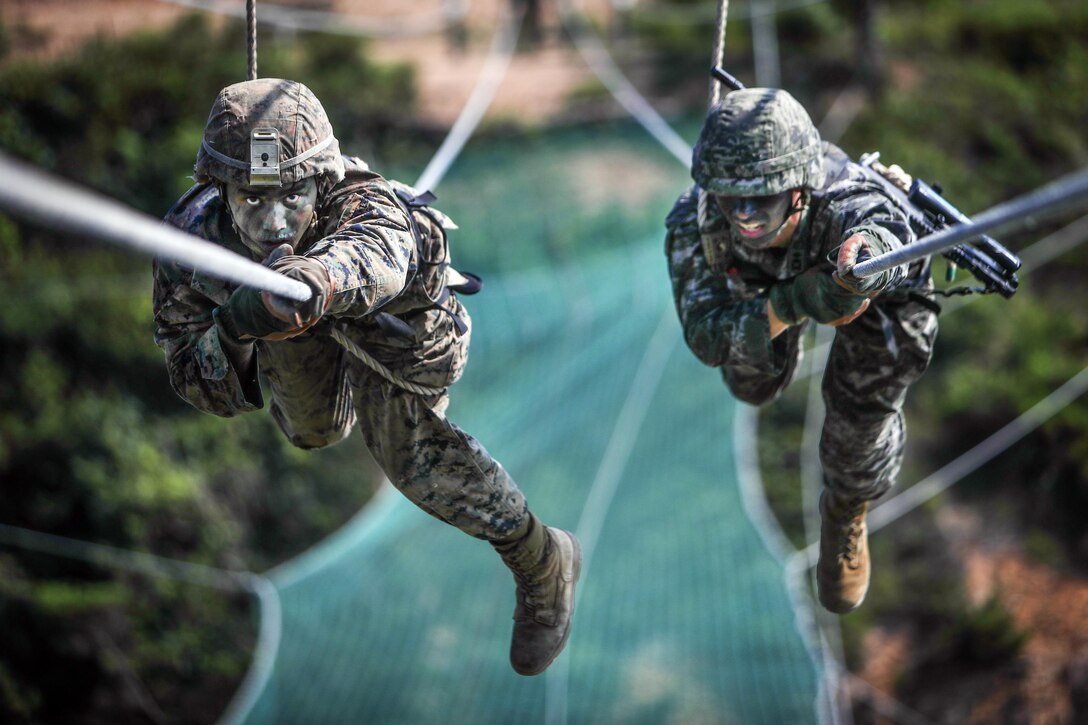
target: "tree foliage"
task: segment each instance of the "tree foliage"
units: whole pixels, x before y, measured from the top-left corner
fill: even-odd
[[[0,318],[0,474],[4,503],[0,517],[9,544],[15,530],[29,530],[226,570],[261,571],[301,551],[343,523],[364,502],[379,479],[365,447],[356,439],[317,455],[289,447],[266,414],[225,421],[196,412],[171,391],[160,351],[153,345],[149,261],[0,217],[0,254],[3,272]],[[0,720],[15,722],[212,722],[220,715],[248,665],[255,632],[251,596],[165,576],[3,546],[0,557]],[[243,37],[237,24],[214,32],[201,16],[191,16],[167,31],[139,34],[121,41],[95,40],[75,56],[44,65],[13,61],[0,71],[0,144],[5,150],[160,217],[186,187],[207,109],[221,86],[238,81],[245,66]],[[361,45],[304,37],[289,45],[267,44],[261,55],[263,72],[302,78],[328,103],[346,146],[358,138],[381,139],[414,95],[408,68],[372,64]]]

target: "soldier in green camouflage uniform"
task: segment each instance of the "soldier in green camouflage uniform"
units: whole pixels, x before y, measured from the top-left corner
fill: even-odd
[[[828,610],[842,614],[859,606],[868,588],[869,564],[865,519],[868,504],[891,488],[902,462],[905,432],[902,408],[907,389],[927,368],[937,330],[935,306],[925,297],[932,289],[928,259],[861,279],[850,274],[855,263],[907,245],[914,239],[904,212],[836,146],[823,142],[807,113],[787,92],[774,89],[746,89],[729,93],[709,113],[693,153],[693,187],[680,197],[667,219],[666,250],[675,301],[687,344],[703,363],[718,368],[734,396],[755,406],[773,401],[795,376],[802,355],[801,338],[810,321],[837,327],[822,385],[826,411],[820,446],[825,488],[821,498],[821,545],[817,576],[820,601]]]
[[[342,156],[322,105],[305,86],[292,81],[261,79],[225,87],[213,105],[195,167],[195,184],[168,213],[165,222],[268,266],[311,287],[312,297],[303,304],[225,282],[166,261],[155,264],[154,306],[157,344],[164,350],[171,383],[179,395],[201,411],[227,417],[263,408],[260,373],[271,391],[270,412],[291,443],[302,448],[320,448],[343,440],[357,423],[372,454],[392,483],[422,510],[494,546],[516,578],[517,602],[510,655],[514,670],[529,676],[543,671],[561,651],[568,637],[581,555],[577,540],[570,533],[546,526],[531,514],[515,482],[476,440],[445,418],[449,386],[462,375],[467,359],[472,321],[454,292],[465,279],[450,267],[446,231],[454,224],[408,187],[383,178],[358,159]]]

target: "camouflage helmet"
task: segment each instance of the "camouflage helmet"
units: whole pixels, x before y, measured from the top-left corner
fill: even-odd
[[[711,193],[732,196],[760,196],[778,194],[794,188],[818,188],[824,181],[822,144],[819,134],[807,112],[788,92],[779,89],[751,88],[730,92],[710,110],[693,151],[692,177],[701,188]]]
[[[327,176],[331,186],[343,179],[345,170],[337,139],[321,103],[305,85],[294,81],[266,78],[233,84],[221,90],[211,108],[194,168],[197,180],[213,179],[225,183],[248,186],[282,186],[313,176]]]

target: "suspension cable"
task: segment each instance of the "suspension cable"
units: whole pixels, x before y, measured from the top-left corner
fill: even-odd
[[[515,52],[526,10],[526,3],[519,3],[518,11],[507,10],[503,24],[493,37],[490,49],[483,70],[471,95],[443,142],[416,182],[415,187],[421,191],[433,190],[437,186],[476,128],[495,95]]]
[[[469,0],[445,0],[442,10],[415,15],[390,18],[365,17],[276,5],[266,5],[262,10],[260,23],[290,29],[359,37],[392,39],[431,34],[443,31],[453,24],[461,21],[467,12]],[[235,1],[219,0],[160,0],[168,3],[233,17],[247,18],[247,9],[240,8]]]
[[[714,41],[712,51],[712,59],[711,68],[724,65],[724,51],[729,4],[729,0],[719,0],[718,6]],[[712,76],[710,80],[709,91],[709,107],[715,107],[721,98],[721,83]]]
[[[578,50],[591,69],[625,110],[629,113],[666,149],[686,167],[690,164],[691,146],[679,136],[623,75],[599,39],[583,29],[584,24],[570,6],[570,0],[558,0],[559,17],[570,34]]]
[[[1088,368],[1087,366],[1023,414],[966,452],[906,490],[872,509],[868,516],[869,531],[874,532],[890,524],[950,487],[1015,444],[1070,405],[1088,390]],[[806,558],[810,566],[814,566],[819,554],[818,543],[809,546],[797,553]]]
[[[997,234],[1026,227],[1035,227],[1041,221],[1069,211],[1088,201],[1088,166],[1076,172],[1071,173],[1028,193],[990,208],[974,216],[972,220],[943,229],[902,248],[880,255],[855,266],[852,273],[862,278],[874,275],[905,263],[914,261],[992,232]]]
[[[256,0],[246,0],[247,40],[248,62],[248,79],[251,81],[258,79],[257,62],[257,31],[256,8]]]
[[[178,230],[107,197],[96,194],[0,153],[0,178],[13,180],[0,185],[0,209],[53,230],[80,236],[88,236],[158,258],[174,261],[218,278],[258,288],[295,301],[307,301],[311,295],[310,286],[280,274],[204,239]]]

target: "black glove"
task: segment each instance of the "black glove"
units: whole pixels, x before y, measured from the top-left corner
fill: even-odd
[[[814,267],[794,278],[777,283],[770,288],[769,296],[772,307],[779,319],[790,325],[798,324],[806,317],[824,325],[856,313],[867,300],[868,296],[846,288],[828,270]]]
[[[306,301],[302,302],[291,300],[266,292],[262,293],[262,300],[272,315],[290,325],[295,335],[309,328],[321,319],[330,304],[334,286],[331,276],[325,266],[316,260],[302,256],[288,255],[278,259],[271,265],[271,269],[291,278],[306,284],[311,289],[311,297]]]
[[[333,284],[328,271],[316,260],[292,255],[292,246],[285,244],[275,249],[263,263],[287,276],[305,283],[311,288],[311,298],[305,302],[298,302],[250,287],[239,287],[225,303],[215,310],[214,318],[230,340],[239,342],[253,339],[282,340],[300,334],[317,322],[330,303]]]

